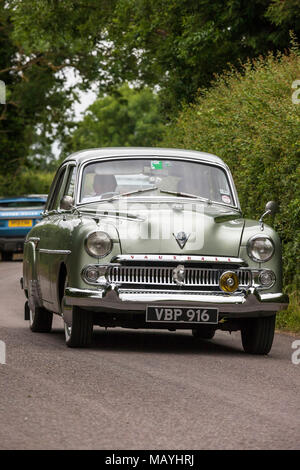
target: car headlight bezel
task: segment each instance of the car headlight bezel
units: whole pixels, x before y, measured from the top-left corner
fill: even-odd
[[[258,286],[262,289],[269,289],[273,287],[276,281],[276,276],[274,272],[273,271],[268,269],[263,269],[265,270],[260,270],[258,275],[258,279],[260,286]],[[266,282],[266,278],[264,281],[264,276],[268,276],[269,278],[269,282]]]
[[[113,247],[113,240],[107,232],[99,230],[91,232],[86,236],[84,246],[85,244],[85,249],[87,253],[91,256],[95,258],[105,258],[112,251]],[[92,243],[96,243],[104,245],[102,248],[92,247]],[[97,236],[102,236],[102,240],[97,240]]]
[[[273,256],[275,252],[275,246],[273,240],[269,236],[265,235],[262,235],[258,234],[260,235],[255,235],[248,240],[247,245],[247,253],[248,255],[252,260],[256,262],[263,263],[269,261]],[[268,241],[271,245],[271,251],[269,255],[265,258],[264,259],[260,258],[254,254],[253,253],[253,248],[255,241],[260,240],[258,239]]]

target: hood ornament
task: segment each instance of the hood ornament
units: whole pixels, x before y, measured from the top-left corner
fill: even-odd
[[[178,265],[177,267],[173,269],[172,274],[173,279],[177,285],[182,286],[185,284],[185,267],[182,265]]]
[[[174,238],[175,236],[176,241],[181,249],[183,249],[190,236],[190,234],[187,234],[183,231],[181,231],[176,234],[173,233]]]

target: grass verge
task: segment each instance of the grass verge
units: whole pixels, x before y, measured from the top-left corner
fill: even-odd
[[[278,313],[276,321],[276,327],[279,331],[283,331],[295,333],[300,333],[300,316],[299,293],[295,291],[289,294],[290,302],[287,310],[281,311],[283,312]]]

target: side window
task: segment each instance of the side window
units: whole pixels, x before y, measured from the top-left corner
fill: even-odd
[[[61,199],[63,190],[63,183],[66,171],[66,166],[60,173],[58,177],[50,203],[48,209],[49,211],[58,209],[59,203]]]
[[[67,182],[63,196],[64,195],[70,196],[73,198],[75,198],[75,191],[76,173],[76,168],[75,166],[71,166],[70,168],[69,166],[69,172]]]

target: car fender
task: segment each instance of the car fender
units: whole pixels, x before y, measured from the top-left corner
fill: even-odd
[[[27,290],[28,296],[28,302],[32,311],[37,307],[42,306],[42,302],[41,293],[40,287],[37,275],[37,271],[36,260],[37,260],[36,253],[36,247],[34,241],[28,241],[25,243],[24,252],[23,275],[24,283],[24,289]]]

